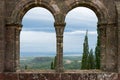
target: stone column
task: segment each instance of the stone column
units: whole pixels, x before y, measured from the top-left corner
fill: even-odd
[[[117,17],[117,21],[118,31],[118,71],[120,74],[120,1],[116,1],[117,15],[118,13]]]
[[[117,41],[118,43],[117,38],[117,28],[115,23],[103,23],[105,24],[100,24],[99,28],[100,30],[100,35],[101,49],[101,69],[105,71],[112,72],[116,72],[117,70]]]
[[[98,36],[100,37],[100,63],[101,67],[100,65],[101,70],[104,70],[105,72],[106,68],[106,26],[102,24],[98,24],[98,28],[99,32],[100,32]]]
[[[118,28],[118,71],[120,74],[120,19],[119,17]]]
[[[118,53],[117,55],[118,50],[117,52],[118,48],[117,50],[118,45],[117,47],[118,43],[118,39],[117,32],[117,27],[116,23],[109,23],[107,24],[106,33],[106,55],[107,53],[106,57],[107,57],[106,63],[106,67],[107,71],[112,72],[116,72],[117,70],[117,66],[118,60],[117,62]]]
[[[0,0],[0,72],[3,72],[4,70],[4,60],[5,46],[5,0]]]
[[[5,62],[5,72],[16,72],[16,69],[17,71],[19,64],[18,66],[19,62],[19,54],[20,56],[19,52],[20,54],[19,49],[19,37],[20,27],[22,27],[17,24],[9,24],[11,25],[7,25],[6,28],[6,47]]]
[[[56,67],[56,71],[59,72],[63,72],[64,68],[63,67],[63,36],[64,28],[66,24],[67,23],[55,23],[56,36],[57,40],[57,56],[56,54],[57,58],[57,59],[56,63],[57,61],[56,65],[57,63]]]
[[[15,32],[16,31],[15,35],[16,33],[15,39],[16,43],[15,41],[15,47],[16,45],[15,49],[16,47],[15,51],[16,49],[15,56],[15,71],[19,70],[20,64],[20,34],[22,26],[23,25],[17,25],[16,28]]]

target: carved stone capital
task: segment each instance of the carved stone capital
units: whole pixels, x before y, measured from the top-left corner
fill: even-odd
[[[116,22],[101,22],[103,23],[98,23],[98,27],[109,26],[114,25],[118,25],[117,24]],[[116,27],[117,26],[115,26],[115,27]]]
[[[20,24],[6,24],[6,28],[14,28],[21,31],[22,27],[22,25]]]
[[[56,35],[59,36],[63,36],[64,30],[66,23],[55,23],[54,26],[55,24]]]
[[[54,25],[56,27],[65,27],[66,25],[65,21],[64,23],[55,22]]]

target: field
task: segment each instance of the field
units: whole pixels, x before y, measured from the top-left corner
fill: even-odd
[[[27,69],[31,70],[29,69],[34,69],[35,70],[36,69],[45,70],[49,69],[47,70],[51,69],[51,63],[54,59],[54,57],[22,57],[20,61],[20,68],[23,70]],[[76,69],[80,69],[81,59],[81,57],[75,56],[65,56],[63,60],[64,65],[64,69],[70,69],[71,70]]]

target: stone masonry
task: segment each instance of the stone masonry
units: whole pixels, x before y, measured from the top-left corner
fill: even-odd
[[[120,29],[120,0],[0,0],[0,80],[120,80]],[[78,72],[70,71],[65,71],[63,67],[63,40],[63,36],[65,25],[67,24],[65,21],[66,16],[68,12],[77,7],[86,7],[94,11],[96,14],[98,18],[98,24],[97,26],[100,31],[100,37],[101,45],[100,43],[101,51],[101,67],[100,72],[92,72],[76,71]],[[54,25],[56,32],[56,45],[57,49],[56,51],[57,61],[57,65],[56,69],[51,72],[52,71],[38,72],[21,72],[19,71],[20,51],[20,34],[22,27],[22,19],[24,15],[25,15],[27,11],[35,7],[41,7],[45,8],[50,11],[54,18],[55,22],[54,21]]]

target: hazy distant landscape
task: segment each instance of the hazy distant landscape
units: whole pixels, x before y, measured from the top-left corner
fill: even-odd
[[[21,57],[20,62],[20,67],[22,70],[29,69],[27,70],[35,69],[33,70],[38,69],[45,70],[43,69],[47,70],[45,69],[51,69],[51,63],[54,59],[54,56],[52,55],[48,55],[44,56],[46,55],[41,55],[40,57],[36,55],[37,56],[33,55],[35,56],[31,55],[28,56],[26,52],[26,56],[22,57],[24,56]],[[63,62],[64,64],[64,68],[67,69],[80,69],[81,57],[81,55],[80,57],[78,53],[78,55],[76,54],[78,56],[71,56],[73,55],[68,56],[64,56]]]

